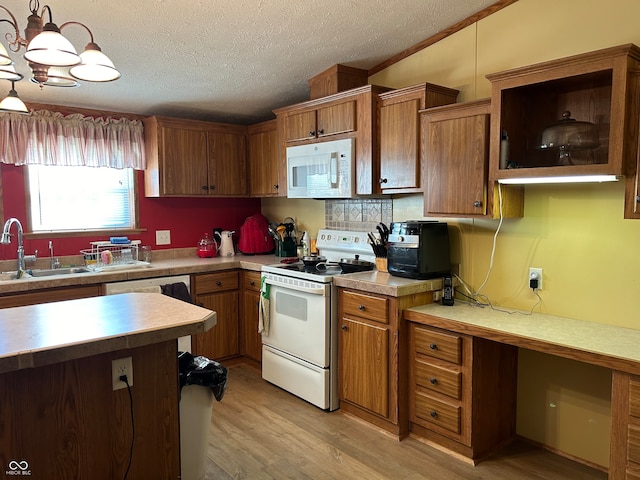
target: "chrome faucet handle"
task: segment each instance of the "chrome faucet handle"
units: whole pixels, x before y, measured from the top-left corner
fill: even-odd
[[[37,259],[38,254],[38,250],[36,249],[33,255],[24,255],[23,258],[25,262],[35,262]]]

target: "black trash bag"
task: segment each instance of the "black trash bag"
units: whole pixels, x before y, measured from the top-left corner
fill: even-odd
[[[210,387],[217,401],[219,401],[223,398],[227,384],[227,368],[222,365],[218,362],[202,356],[194,356],[188,352],[178,352],[180,389],[186,385],[197,385],[206,387]]]

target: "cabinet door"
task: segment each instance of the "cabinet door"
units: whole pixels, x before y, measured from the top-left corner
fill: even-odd
[[[423,116],[425,159],[424,186],[425,216],[436,214],[465,215],[470,216],[487,214],[487,183],[489,124],[489,114],[472,114],[464,116],[440,119],[427,115]]]
[[[243,294],[243,310],[241,330],[242,334],[242,340],[241,353],[246,356],[260,362],[262,358],[262,347],[261,336],[258,332],[259,312],[259,303],[260,293],[253,291],[245,291]]]
[[[416,188],[420,186],[419,151],[419,124],[418,111],[420,107],[420,99],[412,99],[407,101],[380,106],[380,190],[393,189]]]
[[[244,135],[233,133],[218,133],[208,132],[209,148],[209,173],[208,177],[209,193],[213,195],[247,195],[247,172],[246,139]]]
[[[389,328],[374,326],[346,318],[343,318],[341,328],[341,356],[339,366],[341,375],[340,398],[360,406],[386,418],[389,414]]]
[[[215,311],[217,315],[217,324],[208,331],[194,336],[194,350],[196,354],[205,356],[212,359],[221,359],[227,357],[239,355],[238,327],[238,311],[239,293],[235,291],[221,293],[198,295],[196,297],[196,303],[208,309]]]
[[[204,131],[192,129],[169,127],[161,127],[162,165],[160,171],[162,177],[163,195],[204,195],[208,194],[207,183],[207,137]]]
[[[317,109],[317,128],[316,135],[319,137],[338,134],[352,132],[357,129],[356,120],[356,101],[349,101]]]
[[[273,121],[273,129],[269,131],[249,133],[249,193],[253,196],[274,196],[278,194],[279,182],[277,131]]]
[[[316,111],[314,110],[305,111],[298,113],[287,115],[285,119],[285,141],[290,142],[302,140],[307,140],[316,136]]]

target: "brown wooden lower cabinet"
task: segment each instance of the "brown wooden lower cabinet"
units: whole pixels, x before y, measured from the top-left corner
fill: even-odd
[[[340,288],[338,310],[340,330],[338,336],[339,393],[341,410],[361,418],[402,438],[408,434],[408,424],[406,404],[407,379],[406,370],[406,357],[402,351],[403,324],[400,320],[404,308],[432,302],[433,296],[432,292],[425,292],[398,297],[375,294],[362,291]]]
[[[515,437],[516,382],[517,378],[517,348],[496,342],[409,322],[409,417],[411,433],[467,457],[476,462]]]
[[[262,340],[261,335],[258,331],[260,290],[260,280],[261,276],[260,272],[252,271],[242,271],[242,298],[240,322],[240,350],[242,355],[256,361],[261,362],[262,356]]]
[[[640,376],[633,375],[615,370],[612,377],[612,416],[611,451],[609,479],[640,480]]]
[[[191,337],[194,354],[217,360],[234,357],[240,355],[239,342],[239,270],[232,270],[219,272],[194,275],[192,293],[195,303],[217,313],[217,324],[208,331]]]
[[[6,308],[52,302],[92,297],[101,295],[101,284],[92,285],[54,288],[24,292],[7,294],[0,296],[0,308]]]

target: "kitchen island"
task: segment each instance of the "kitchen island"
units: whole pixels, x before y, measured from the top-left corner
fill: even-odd
[[[179,399],[177,353],[177,337],[205,332],[217,323],[215,312],[162,295],[150,293],[131,293],[35,305],[0,310],[0,472],[6,476],[29,475],[33,478],[79,478],[104,479],[123,478],[130,458],[132,434],[132,412],[135,434],[129,478],[178,478],[180,470],[179,433]],[[130,398],[127,388],[113,391],[111,360],[132,356],[133,378]]]

